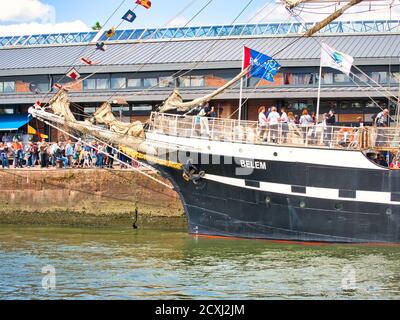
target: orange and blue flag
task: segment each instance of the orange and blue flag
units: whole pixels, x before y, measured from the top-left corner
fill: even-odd
[[[149,0],[137,0],[136,3],[137,4],[142,6],[147,9],[150,9],[152,5],[151,1]]]
[[[282,67],[277,61],[270,57],[264,54],[244,46],[244,53],[243,70],[250,66],[249,76],[264,79],[271,82],[274,82],[274,77],[278,71]]]

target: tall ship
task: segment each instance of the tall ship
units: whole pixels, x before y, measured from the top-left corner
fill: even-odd
[[[395,125],[346,127],[332,126],[325,121],[318,121],[318,112],[316,124],[299,124],[289,121],[269,123],[265,126],[259,121],[250,121],[238,119],[224,119],[206,116],[207,103],[254,71],[252,69],[261,56],[252,57],[250,65],[244,65],[241,73],[211,94],[191,101],[184,102],[178,91],[174,91],[143,126],[140,122],[130,123],[121,122],[113,115],[111,103],[106,101],[89,120],[79,122],[69,109],[68,86],[61,87],[46,106],[36,105],[28,110],[32,116],[62,130],[66,128],[82,134],[79,138],[92,137],[110,145],[117,146],[118,150],[156,169],[169,180],[180,197],[184,207],[191,234],[296,241],[348,243],[400,243],[400,171],[397,164],[400,136],[400,127],[396,117]],[[328,24],[349,8],[356,5],[362,1],[344,1],[341,8],[308,31],[305,36],[310,36]],[[290,9],[308,1],[294,1],[284,4]],[[339,52],[330,56],[343,66]]]

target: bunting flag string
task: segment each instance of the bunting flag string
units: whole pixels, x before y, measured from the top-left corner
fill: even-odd
[[[105,34],[105,36],[109,39],[113,37],[116,33],[116,31],[115,27],[112,27],[112,28],[108,30]]]
[[[73,68],[67,73],[67,77],[72,78],[70,79],[76,80],[80,78],[80,73],[74,68]]]
[[[93,61],[88,58],[82,57],[81,60],[82,62],[88,65],[96,65],[97,63]]]
[[[31,135],[35,135],[42,139],[47,139],[49,138],[48,135],[40,133],[39,131],[32,127],[33,126],[28,125],[28,128],[27,133]]]
[[[136,19],[136,15],[132,10],[128,10],[122,18],[122,19],[131,23]]]
[[[106,46],[104,42],[100,42],[96,43],[96,50],[103,51],[107,50],[106,49]]]
[[[137,0],[136,3],[137,4],[144,7],[144,8],[149,9],[151,8],[152,4],[150,0]]]

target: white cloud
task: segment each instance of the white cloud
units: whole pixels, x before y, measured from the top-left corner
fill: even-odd
[[[169,27],[181,27],[186,25],[189,21],[189,19],[185,17],[181,16],[179,16],[168,22],[166,26]]]
[[[83,22],[79,20],[75,20],[77,21],[58,23],[41,23],[35,22],[18,24],[4,25],[0,25],[0,36],[15,36],[36,34],[59,33],[70,32],[87,31],[91,29]]]
[[[54,21],[55,15],[55,11],[53,6],[46,4],[39,0],[2,0],[2,2],[7,2],[2,4],[2,8],[0,11],[0,22],[23,22],[38,21],[45,22]]]

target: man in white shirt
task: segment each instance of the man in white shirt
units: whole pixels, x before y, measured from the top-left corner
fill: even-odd
[[[278,134],[278,126],[281,118],[278,112],[276,107],[272,107],[267,119],[269,125],[270,131],[270,140],[275,143],[277,142]]]
[[[287,139],[289,129],[288,122],[288,116],[285,108],[281,108],[281,117],[280,115],[281,131],[282,143],[285,143]]]

